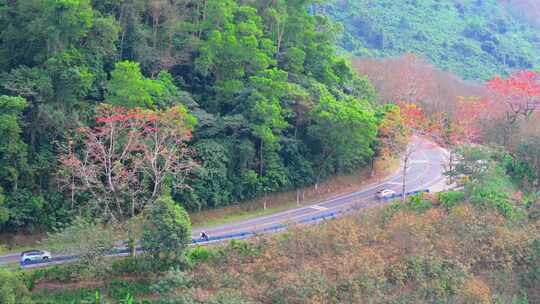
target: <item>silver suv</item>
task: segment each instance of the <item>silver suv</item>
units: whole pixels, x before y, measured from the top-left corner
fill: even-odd
[[[25,264],[38,261],[47,261],[51,259],[51,253],[47,251],[41,250],[28,250],[30,251],[25,251],[21,253],[20,262],[24,264]]]
[[[388,189],[382,189],[378,191],[377,190],[376,196],[378,199],[382,199],[393,198],[396,196],[396,192],[392,190]]]

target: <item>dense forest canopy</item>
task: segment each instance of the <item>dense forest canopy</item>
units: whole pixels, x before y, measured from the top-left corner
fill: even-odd
[[[339,28],[320,12],[318,1],[304,0],[282,1],[200,0],[34,0],[16,1],[0,0],[0,187],[0,227],[12,229],[58,225],[99,197],[81,189],[74,181],[69,187],[62,183],[66,169],[59,160],[62,149],[68,146],[81,154],[85,145],[77,145],[81,133],[75,131],[88,127],[102,131],[101,123],[119,120],[99,116],[99,104],[106,103],[128,110],[140,108],[159,113],[176,106],[185,107],[196,122],[189,145],[197,164],[187,179],[187,186],[173,192],[173,197],[191,210],[222,206],[268,193],[312,184],[331,174],[348,171],[367,164],[374,153],[377,125],[382,116],[372,102],[377,94],[367,78],[358,77],[351,69],[346,59],[337,56],[334,45]],[[154,177],[150,175],[136,178],[144,185]]]
[[[394,123],[422,107],[428,116],[429,126],[447,140],[468,129],[466,141],[484,139],[507,146],[511,144],[494,137],[504,129],[508,134],[530,115],[511,124],[505,121],[504,97],[492,97],[493,87],[467,83],[434,68],[420,56],[410,54],[385,60],[362,59],[354,62],[358,75],[338,52],[336,44],[362,48],[361,55],[392,55],[411,50],[426,56],[438,65],[476,79],[500,72],[536,66],[535,35],[530,26],[514,16],[529,2],[427,1],[389,2],[295,0],[291,1],[188,0],[48,0],[0,1],[0,167],[0,227],[13,229],[58,226],[83,211],[121,219],[135,214],[160,195],[162,188],[172,187],[172,198],[191,211],[224,206],[271,193],[313,185],[329,176],[369,165],[373,158],[387,153],[387,145],[401,136],[402,127]],[[172,163],[162,163],[175,142],[183,155]],[[142,135],[136,146],[114,146],[114,142],[134,144],[125,139],[136,133]],[[163,141],[152,141],[147,131],[159,128]],[[496,44],[497,56],[481,47],[488,40]],[[109,136],[102,133],[114,123],[124,128]],[[494,102],[488,109],[499,109],[495,116],[485,115],[487,99]],[[176,113],[181,128],[171,127],[171,113]],[[469,113],[469,125],[455,119],[462,113]],[[95,153],[91,147],[110,147],[111,153]],[[470,54],[452,45],[471,45]],[[387,103],[405,104],[402,112]],[[353,27],[365,35],[351,35]],[[152,155],[148,152],[159,146],[160,152]],[[345,24],[334,23],[327,14]],[[421,31],[426,39],[416,39]],[[97,161],[106,157],[104,166]],[[381,48],[370,42],[382,42]],[[129,193],[120,189],[138,189]]]
[[[378,1],[364,0],[331,0],[324,7],[326,12],[335,20],[343,23],[345,30],[339,41],[342,48],[359,56],[381,57],[401,55],[403,53],[413,53],[425,56],[440,68],[456,73],[467,79],[479,79],[486,80],[496,74],[504,75],[513,70],[537,68],[540,64],[540,41],[534,8],[537,1],[518,0],[514,1],[489,0],[485,1],[467,0],[429,0],[407,1],[382,0]]]

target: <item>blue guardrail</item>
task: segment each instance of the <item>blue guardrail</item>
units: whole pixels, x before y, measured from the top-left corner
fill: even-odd
[[[195,245],[205,244],[232,239],[240,239],[252,237],[261,234],[271,233],[281,231],[287,228],[287,224],[277,224],[266,228],[257,230],[223,235],[212,237],[208,237],[208,239],[192,239],[192,244]],[[354,212],[355,208],[349,208],[344,210],[334,211],[311,217],[294,223],[295,224],[306,224],[318,222]],[[66,256],[56,257],[47,261],[41,261],[21,262],[21,267],[25,267],[33,265],[54,263],[74,260],[78,257],[75,255]],[[405,192],[405,196],[410,196],[422,193],[430,193],[428,189],[409,192]],[[111,251],[110,255],[129,253],[130,249],[116,249]],[[396,194],[383,200],[390,201],[403,197],[403,194]],[[136,251],[142,251],[139,247]]]

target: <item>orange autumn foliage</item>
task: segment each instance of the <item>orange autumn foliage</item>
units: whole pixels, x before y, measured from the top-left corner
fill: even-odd
[[[481,119],[485,118],[489,116],[489,108],[487,100],[474,97],[459,97],[457,102],[456,117],[452,122],[452,130],[450,140],[454,143],[468,143],[479,142],[482,138],[482,131],[480,123]]]

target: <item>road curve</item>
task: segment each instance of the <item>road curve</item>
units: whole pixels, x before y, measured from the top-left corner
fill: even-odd
[[[383,204],[388,201],[380,201],[375,198],[375,193],[381,189],[391,189],[400,194],[402,190],[403,168],[399,172],[379,183],[362,188],[358,191],[314,204],[270,215],[208,228],[193,229],[193,238],[197,239],[201,231],[205,231],[211,238],[218,238],[233,234],[238,235],[244,233],[250,233],[264,231],[279,226],[306,222],[314,218],[323,217],[327,215],[334,215],[352,208],[359,209],[366,208]],[[411,192],[421,190],[434,190],[444,179],[443,173],[448,152],[426,138],[416,136],[411,143],[412,151],[409,160],[409,164],[406,174],[406,183],[405,192]],[[5,264],[17,263],[20,256],[19,252],[0,256],[0,265]],[[59,257],[57,264],[70,260],[70,257]],[[125,255],[121,253],[112,255]]]
[[[225,235],[247,232],[260,231],[281,224],[292,224],[302,222],[310,218],[341,211],[351,208],[363,208],[385,203],[375,199],[375,193],[381,189],[390,189],[400,194],[402,190],[403,168],[391,177],[377,184],[365,187],[358,191],[321,202],[313,205],[301,207],[266,216],[251,219],[208,228],[193,229],[193,237],[197,239],[201,231],[205,231],[210,237],[217,237]],[[415,137],[411,144],[412,150],[406,175],[406,183],[405,192],[411,192],[419,190],[431,190],[445,179],[443,175],[447,155],[447,151],[425,138]]]

